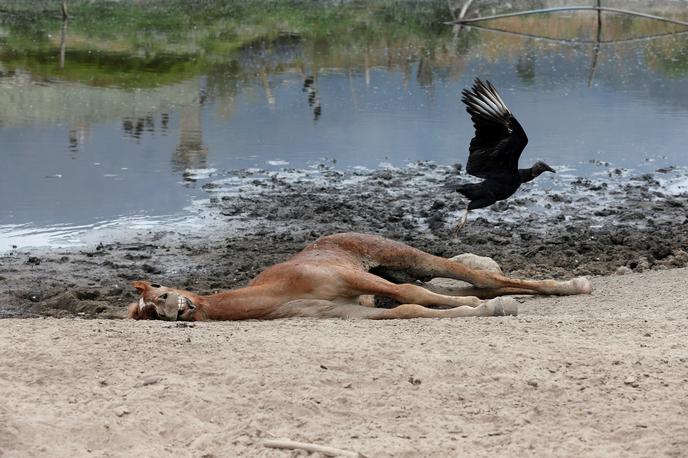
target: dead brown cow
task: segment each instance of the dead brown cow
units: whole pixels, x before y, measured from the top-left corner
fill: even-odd
[[[353,233],[341,233],[320,238],[287,261],[267,268],[245,287],[210,295],[203,295],[140,281],[132,283],[140,294],[139,302],[129,305],[128,316],[133,319],[216,320],[270,319],[294,317],[383,319],[418,318],[452,318],[456,317],[516,315],[517,303],[513,298],[497,296],[520,294],[570,295],[591,293],[591,285],[588,279],[581,277],[566,281],[513,279],[499,273],[471,268],[463,264],[429,254],[401,243],[373,235]],[[451,295],[437,294],[415,284],[395,284],[382,276],[424,281],[436,277],[462,280],[474,285],[456,291]],[[391,309],[371,307],[370,295],[387,297],[401,304]]]

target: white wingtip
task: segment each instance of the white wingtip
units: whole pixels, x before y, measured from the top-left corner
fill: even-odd
[[[484,83],[481,79],[476,78],[475,82],[471,89],[462,91],[463,101],[467,106],[469,110],[482,117],[505,120],[508,116],[512,114],[492,84],[487,79]]]

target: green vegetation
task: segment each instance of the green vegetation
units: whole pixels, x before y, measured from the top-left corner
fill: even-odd
[[[90,85],[129,88],[155,87],[186,80],[198,75],[221,75],[230,67],[234,78],[252,78],[257,73],[264,75],[288,68],[309,71],[330,67],[353,68],[395,65],[400,67],[428,58],[433,66],[445,64],[467,54],[481,42],[483,36],[473,28],[452,39],[452,29],[443,23],[450,19],[446,0],[97,0],[70,0],[69,5],[70,18],[66,25],[61,21],[60,0],[3,0],[0,4],[0,71],[25,70],[40,78],[82,82]],[[592,15],[540,15],[494,21],[493,26],[556,37],[590,38],[594,31]],[[605,37],[644,36],[668,26],[651,20],[611,16],[605,22]],[[647,57],[659,69],[675,76],[687,73],[685,53],[666,47],[653,47],[660,54]],[[506,52],[528,53],[522,38],[512,36],[495,38],[492,49],[480,49],[481,57],[489,59]],[[518,69],[528,78],[525,62]],[[64,62],[59,58],[64,41]]]
[[[67,65],[61,68],[59,61],[62,27],[58,0],[6,0],[0,8],[0,61],[6,66],[18,66],[47,77],[126,87],[163,84],[206,71],[212,66],[236,58],[241,51],[251,47],[274,48],[299,41],[306,51],[317,55],[319,59],[339,59],[341,53],[355,49],[380,49],[415,46],[419,43],[430,46],[449,37],[451,31],[441,23],[449,18],[445,0],[396,2],[391,0],[357,1],[270,0],[199,0],[103,1],[71,0],[69,7],[70,16],[65,35]]]
[[[684,34],[673,38],[650,44],[645,51],[645,57],[650,67],[658,70],[670,77],[675,78],[681,78],[688,74],[688,36]]]

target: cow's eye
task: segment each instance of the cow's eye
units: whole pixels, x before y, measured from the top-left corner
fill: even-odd
[[[165,301],[167,298],[168,297],[168,293],[161,294],[163,295],[158,296],[157,300],[160,301]]]
[[[149,285],[152,287],[155,288],[159,288],[162,286],[159,284],[153,283]]]

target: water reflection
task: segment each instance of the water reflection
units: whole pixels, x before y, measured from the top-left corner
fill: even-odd
[[[417,74],[417,78],[418,83],[421,87],[428,88],[432,87],[433,83],[433,76],[432,59],[428,52],[426,51],[421,53],[421,56],[418,65]]]
[[[171,161],[175,172],[182,172],[188,169],[201,168],[205,167],[208,154],[208,148],[203,142],[203,130],[201,118],[203,104],[200,99],[199,102],[186,106],[180,111],[179,141],[176,147]]]
[[[125,135],[134,139],[139,140],[144,130],[150,132],[156,131],[153,116],[149,114],[144,117],[140,117],[135,119],[125,117],[122,122],[122,128]]]
[[[313,116],[314,122],[318,120],[322,114],[322,109],[321,104],[316,85],[315,78],[312,76],[308,76],[304,78],[303,91],[307,93],[307,98],[309,107],[311,107],[313,111]]]
[[[74,154],[78,152],[80,148],[80,145],[84,145],[90,138],[90,124],[79,122],[77,122],[74,126],[70,127],[68,137],[69,135],[69,145],[70,157],[74,159]]]
[[[338,167],[401,165],[413,160],[432,160],[442,163],[464,162],[473,129],[457,95],[476,75],[494,80],[532,138],[524,157],[529,162],[542,158],[586,176],[599,171],[591,161],[603,160],[622,168],[651,169],[665,165],[688,165],[683,140],[688,111],[688,37],[678,36],[638,43],[600,44],[604,40],[668,32],[664,25],[611,17],[596,30],[594,14],[572,14],[556,18],[506,19],[492,26],[511,30],[506,33],[467,28],[412,26],[421,14],[416,10],[388,12],[374,20],[356,10],[368,22],[359,33],[271,33],[245,40],[233,36],[236,30],[216,23],[179,38],[172,33],[128,40],[94,40],[92,26],[86,27],[77,14],[68,23],[38,23],[46,42],[23,44],[25,30],[9,26],[0,46],[0,144],[6,172],[0,180],[0,224],[77,224],[134,214],[174,214],[202,193],[188,178],[187,169],[277,168],[286,165],[303,169],[333,159]],[[404,27],[382,20],[392,14],[403,14]],[[513,34],[538,32],[556,41],[546,41]],[[558,42],[582,38],[594,40],[589,45]],[[355,20],[340,16],[330,26]],[[441,17],[431,11],[432,24],[441,24]]]

